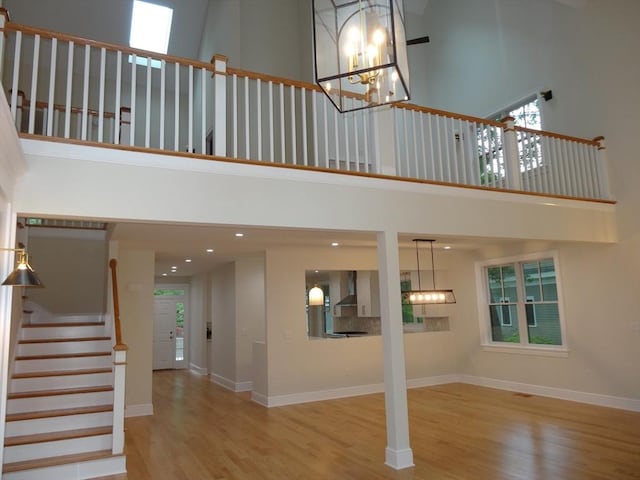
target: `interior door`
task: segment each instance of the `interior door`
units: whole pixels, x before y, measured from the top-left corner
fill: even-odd
[[[175,338],[176,316],[176,300],[172,298],[155,297],[154,302],[154,333],[153,356],[153,369],[155,370],[175,368],[175,360],[176,342]]]

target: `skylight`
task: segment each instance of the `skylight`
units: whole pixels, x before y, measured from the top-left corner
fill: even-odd
[[[140,0],[134,0],[133,5],[130,38],[130,47],[165,54],[167,53],[171,29],[173,9]]]

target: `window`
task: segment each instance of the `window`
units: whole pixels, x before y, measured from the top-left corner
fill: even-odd
[[[134,0],[133,4],[129,45],[133,48],[141,49],[163,54],[167,53],[171,30],[173,9],[140,0]],[[141,57],[136,57],[136,64],[146,66],[149,59]],[[160,68],[161,62],[155,59],[151,59],[151,66],[154,68]],[[129,54],[129,63],[133,61],[132,56]]]
[[[544,254],[477,263],[477,273],[480,286],[479,295],[484,343],[488,345],[515,345],[548,348],[547,346],[563,347],[565,345],[558,286],[557,260],[554,253]]]
[[[515,118],[515,125],[526,128],[541,130],[542,128],[542,123],[539,100],[537,95],[533,95],[523,100],[504,109],[490,116],[490,118],[499,122],[507,116]]]

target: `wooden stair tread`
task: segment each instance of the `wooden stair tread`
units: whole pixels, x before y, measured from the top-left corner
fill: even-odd
[[[112,455],[111,449],[99,451],[45,458],[4,464],[2,472],[7,473],[20,471],[68,464],[79,463],[88,461],[104,459],[112,457],[119,457],[122,455]]]
[[[40,339],[33,339],[21,340],[17,343],[22,344],[32,344],[47,343],[70,342],[93,341],[98,341],[111,340],[111,338],[107,336],[102,337],[84,337],[62,338]]]
[[[105,322],[59,322],[55,323],[53,322],[51,323],[41,323],[23,324],[21,328],[39,328],[62,327],[87,326],[105,326]]]
[[[110,350],[105,352],[86,352],[78,353],[56,354],[37,355],[23,356],[16,356],[14,360],[37,360],[60,359],[75,358],[88,357],[107,356],[111,356]]]
[[[50,371],[32,372],[20,373],[16,373],[12,375],[12,379],[38,378],[42,377],[57,376],[61,376],[82,375],[86,374],[109,373],[113,372],[111,368],[97,368],[93,369],[82,369],[70,370]]]
[[[94,406],[73,408],[42,411],[38,411],[21,413],[7,414],[6,419],[7,422],[28,420],[57,417],[87,414],[109,412],[113,411],[113,405],[98,405]]]
[[[9,393],[7,399],[18,399],[36,397],[79,394],[88,393],[95,393],[113,391],[113,387],[110,385],[102,385],[104,386],[82,387],[76,388],[60,389],[36,391],[17,392]]]
[[[5,437],[4,448],[14,446],[48,442],[89,437],[103,435],[112,434],[113,426],[108,426],[106,427],[97,427],[81,429],[41,433],[37,434],[9,437]]]

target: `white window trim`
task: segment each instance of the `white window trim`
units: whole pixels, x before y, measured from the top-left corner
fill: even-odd
[[[540,122],[544,130],[545,122],[545,109],[544,107],[545,101],[540,93],[545,88],[540,88],[534,91],[533,91],[517,100],[516,100],[505,105],[505,106],[486,115],[482,118],[493,119],[504,112],[511,111],[524,105],[530,102],[534,99],[538,100],[540,115]]]
[[[514,256],[490,259],[475,262],[476,286],[480,341],[483,351],[505,353],[562,357],[567,357],[569,351],[563,301],[561,269],[558,251],[545,251]],[[487,291],[488,287],[485,272],[485,267],[513,263],[517,264],[527,262],[541,260],[546,258],[552,258],[554,262],[558,300],[558,307],[563,345],[510,344],[505,342],[493,342],[491,335],[489,312],[487,305]],[[526,326],[526,317],[518,320]],[[527,331],[522,329],[520,324],[520,331]]]

